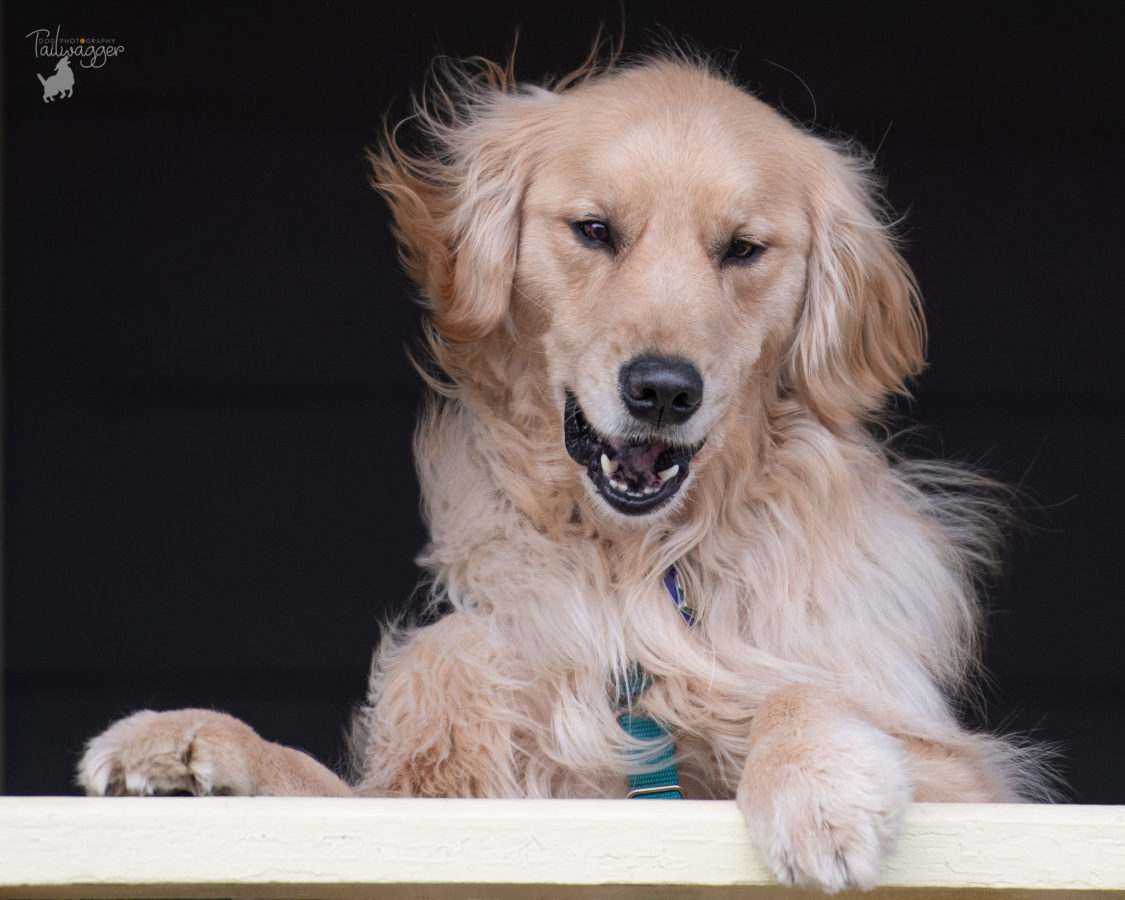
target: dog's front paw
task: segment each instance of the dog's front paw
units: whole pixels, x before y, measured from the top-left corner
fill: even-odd
[[[252,771],[253,748],[262,741],[250,727],[229,715],[201,709],[187,709],[168,712],[141,711],[119,721],[89,742],[78,767],[78,783],[91,795],[212,794],[250,794],[255,792]]]
[[[876,886],[883,859],[893,848],[911,791],[902,750],[896,740],[860,719],[842,715],[824,718],[812,717],[754,733],[746,768],[737,796],[760,854],[783,883],[834,893],[854,887],[869,891]]]

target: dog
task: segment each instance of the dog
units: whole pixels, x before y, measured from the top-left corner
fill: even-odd
[[[73,94],[74,78],[73,71],[70,67],[69,56],[62,56],[56,65],[55,73],[46,79],[42,76],[37,74],[43,88],[43,102],[50,102],[57,97],[69,98]]]
[[[368,695],[354,726],[356,772],[348,783],[304,753],[265,741],[236,718],[205,710],[143,711],[118,722],[87,744],[78,779],[90,794],[188,793],[478,797],[625,797],[629,779],[662,766],[650,748],[674,755],[676,782],[659,790],[693,798],[736,798],[758,850],[782,882],[828,891],[873,887],[910,801],[1008,801],[1026,797],[1037,779],[1021,745],[962,727],[956,712],[975,671],[980,620],[976,584],[996,560],[994,507],[977,476],[946,464],[901,460],[878,435],[887,405],[923,367],[925,332],[917,284],[898,248],[868,159],[854,147],[813,134],[759,101],[706,61],[670,51],[629,63],[593,62],[551,86],[520,86],[508,68],[487,62],[445,63],[407,123],[416,133],[406,147],[397,128],[371,154],[372,181],[389,205],[404,264],[425,305],[430,398],[415,437],[415,452],[430,540],[419,561],[432,577],[433,622],[389,629],[374,655]],[[656,724],[652,745],[622,726],[631,718]]]

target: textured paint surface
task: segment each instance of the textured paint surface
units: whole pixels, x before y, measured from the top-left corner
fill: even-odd
[[[0,798],[0,897],[510,897],[648,897],[797,896],[801,893],[777,888],[755,854],[733,802],[538,801],[227,798]],[[897,851],[885,868],[880,893],[908,889],[912,897],[1013,895],[1058,896],[1125,896],[1125,807],[919,804],[912,809]]]

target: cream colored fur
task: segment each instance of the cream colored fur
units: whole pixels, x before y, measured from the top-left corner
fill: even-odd
[[[79,778],[91,793],[209,792],[516,797],[623,797],[630,745],[617,721],[618,684],[632,662],[655,679],[637,705],[673,734],[681,779],[690,797],[738,798],[758,848],[783,881],[832,891],[874,885],[909,800],[1014,800],[1027,780],[1021,754],[997,739],[964,731],[951,709],[975,663],[978,614],[973,581],[992,561],[991,524],[970,476],[940,465],[896,462],[868,430],[885,402],[922,368],[924,335],[917,288],[892,239],[865,159],[800,129],[702,64],[669,55],[601,72],[592,63],[553,89],[516,86],[509,73],[487,63],[447,67],[415,112],[421,151],[404,150],[392,135],[372,157],[375,185],[389,201],[404,259],[430,313],[435,393],[416,435],[416,456],[431,540],[422,558],[444,616],[428,627],[391,629],[375,655],[368,702],[355,723],[356,777],[351,789],[307,757],[265,742],[237,720],[192,710],[130,717],[90,743]],[[647,515],[625,516],[608,506],[563,446],[563,409],[568,390],[601,435],[639,434],[617,391],[621,363],[645,351],[691,359],[705,382],[702,407],[666,433],[685,445],[706,439],[676,497]],[[689,630],[669,601],[660,576],[675,564],[700,621]],[[611,252],[579,241],[573,224],[593,216],[612,222],[618,242]],[[749,265],[729,265],[722,252],[733,238],[748,238],[764,249]]]

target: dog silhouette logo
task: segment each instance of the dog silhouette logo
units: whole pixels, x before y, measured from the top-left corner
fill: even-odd
[[[56,65],[55,73],[47,78],[37,74],[39,80],[43,86],[43,102],[49,102],[58,97],[68,98],[73,94],[74,74],[70,66],[70,56],[63,56]]]

